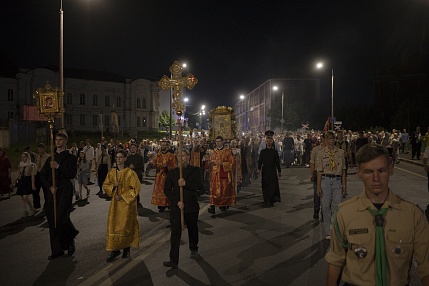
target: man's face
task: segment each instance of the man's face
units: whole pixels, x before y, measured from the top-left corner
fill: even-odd
[[[269,137],[267,138],[266,139],[266,144],[269,148],[270,147],[272,146],[274,141],[273,138]]]
[[[119,153],[117,154],[116,155],[116,161],[117,165],[123,165],[126,160],[126,158],[123,154]]]
[[[381,156],[366,163],[360,164],[357,169],[357,174],[359,178],[363,181],[365,188],[365,192],[368,194],[378,195],[388,191],[389,178],[393,173],[393,167],[385,157]]]
[[[182,161],[182,166],[186,166],[188,165],[190,160],[190,156],[185,152],[182,152],[182,157],[181,155]]]
[[[43,155],[45,152],[44,148],[42,147],[38,147],[37,150],[38,154],[39,154]]]
[[[166,151],[167,149],[167,143],[165,142],[161,142],[160,145],[162,151]]]
[[[327,136],[325,144],[328,146],[333,146],[335,142],[335,137],[331,135]]]
[[[343,133],[342,132],[338,132],[337,135],[338,141],[342,141],[343,139]]]
[[[216,139],[215,143],[216,141],[216,147],[220,149],[221,148],[223,147],[223,140],[221,139]]]
[[[66,146],[67,140],[65,138],[58,136],[55,139],[55,144],[57,148],[62,148]]]
[[[130,148],[131,153],[134,154],[137,152],[137,147],[135,145],[131,145]]]

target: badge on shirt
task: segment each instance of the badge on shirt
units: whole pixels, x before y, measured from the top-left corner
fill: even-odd
[[[368,233],[368,228],[363,228],[359,229],[350,229],[349,231],[349,235],[361,234],[365,234]]]

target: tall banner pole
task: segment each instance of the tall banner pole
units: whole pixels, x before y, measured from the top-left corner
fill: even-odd
[[[36,105],[35,113],[41,118],[47,118],[47,122],[49,123],[50,137],[50,144],[51,162],[54,162],[54,145],[53,126],[55,122],[55,118],[62,118],[65,111],[63,104],[63,91],[58,88],[52,88],[47,81],[45,87],[37,89],[33,96],[36,100]],[[54,224],[56,229],[57,215],[56,191],[53,193]],[[56,186],[55,169],[51,167],[52,173],[52,187],[56,190]]]
[[[183,178],[182,155],[182,150],[183,146],[182,141],[182,130],[181,117],[185,108],[185,106],[182,97],[183,87],[187,87],[188,89],[192,89],[196,85],[198,81],[192,74],[188,74],[186,77],[182,77],[182,65],[176,60],[169,69],[171,76],[169,77],[164,75],[158,83],[159,86],[163,89],[173,89],[173,104],[172,106],[176,112],[178,119],[179,143],[179,147],[178,158],[180,178]],[[182,232],[184,229],[184,208],[181,211],[181,218]],[[184,203],[183,202],[183,187],[180,187],[180,202]],[[171,137],[171,130],[170,135]]]

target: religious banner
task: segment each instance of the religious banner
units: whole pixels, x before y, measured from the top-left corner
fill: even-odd
[[[224,140],[230,140],[235,138],[236,132],[236,120],[234,110],[230,107],[222,106],[218,106],[218,107],[210,111],[209,119],[210,123],[210,131],[209,136],[211,140],[215,140],[217,136],[222,136]]]

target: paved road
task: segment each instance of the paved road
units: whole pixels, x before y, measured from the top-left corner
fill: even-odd
[[[195,260],[189,259],[187,234],[185,229],[178,271],[166,269],[161,262],[168,259],[169,245],[169,230],[168,213],[159,214],[149,202],[153,185],[144,185],[141,192],[143,207],[139,209],[141,244],[139,250],[132,250],[132,260],[119,259],[111,264],[104,263],[107,253],[104,249],[107,211],[110,201],[93,195],[86,201],[75,204],[71,217],[80,233],[76,241],[77,251],[74,256],[48,261],[49,243],[47,224],[42,213],[31,218],[21,219],[21,208],[18,196],[0,201],[0,246],[3,267],[0,267],[0,285],[209,285],[324,285],[326,266],[323,257],[329,245],[324,236],[320,222],[312,220],[312,186],[309,181],[309,168],[295,168],[282,169],[281,188],[282,202],[271,208],[263,207],[259,180],[238,194],[237,205],[226,212],[213,215],[207,213],[208,197],[202,197],[199,226],[201,259]],[[429,204],[429,198],[426,188],[427,179],[422,167],[402,162],[396,168],[390,187],[398,194],[422,206]],[[349,198],[362,192],[362,185],[351,169],[349,177]],[[96,193],[97,187],[91,185],[91,192]],[[414,279],[412,285],[420,285]]]

